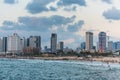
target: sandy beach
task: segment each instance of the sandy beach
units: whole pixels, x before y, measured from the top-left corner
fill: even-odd
[[[22,56],[10,57],[12,56],[2,57],[0,55],[0,58],[6,58],[19,59],[32,59],[45,60],[75,60],[88,61],[94,61],[103,62],[107,63],[105,62],[109,63],[107,62],[114,63],[120,63],[120,57],[95,57],[87,58],[83,57],[71,56],[59,57],[61,56],[57,57],[28,57]]]

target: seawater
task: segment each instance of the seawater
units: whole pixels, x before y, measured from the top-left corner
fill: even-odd
[[[38,60],[20,59],[0,59],[0,80],[120,80],[120,65],[118,64],[109,64],[109,65],[105,63],[99,62],[80,61],[71,61],[57,60],[59,61],[51,60]]]

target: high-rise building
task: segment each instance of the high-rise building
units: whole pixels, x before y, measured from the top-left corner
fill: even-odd
[[[3,37],[2,46],[2,51],[5,52],[7,51],[7,37]]]
[[[0,52],[2,52],[2,39],[0,37]]]
[[[44,51],[47,51],[48,47],[46,46],[44,46]]]
[[[113,46],[114,44],[113,48],[115,51],[120,50],[120,41],[116,42],[114,42]]]
[[[96,42],[96,49],[98,52],[99,48],[99,42]]]
[[[28,47],[35,48],[40,48],[41,50],[41,37],[39,36],[30,36],[29,41],[28,39],[29,43],[28,45],[30,46]]]
[[[7,41],[7,52],[10,53],[18,53],[22,52],[22,50],[21,45],[22,47],[21,43],[21,39],[17,33],[15,33],[11,36],[8,36]]]
[[[35,44],[36,42],[36,47],[41,49],[41,37],[39,36],[35,36],[36,40],[36,41]]]
[[[24,48],[23,52],[26,54],[39,54],[41,51],[41,37],[39,36],[29,36],[31,37],[27,38],[26,43],[26,48]]]
[[[84,50],[86,45],[85,42],[82,42],[80,46],[81,50]]]
[[[29,47],[34,48],[36,48],[36,44],[35,41],[36,43],[36,38],[34,36],[30,36],[29,41]]]
[[[21,47],[23,50],[26,46],[27,48],[27,42],[24,36],[22,39],[21,37]]]
[[[106,33],[104,32],[100,32],[99,35],[99,40],[98,38],[99,42],[99,51],[102,52],[106,51]]]
[[[93,33],[91,32],[86,32],[86,50],[89,50],[93,49]]]
[[[113,41],[109,41],[108,44],[108,49],[109,51],[113,51],[114,49],[114,45]]]
[[[57,34],[56,33],[52,33],[51,36],[51,51],[52,53],[56,52],[57,44]]]
[[[57,47],[59,47],[56,49],[63,51],[64,47],[64,42],[59,42]]]
[[[28,37],[26,41],[27,47],[29,47],[29,39]]]

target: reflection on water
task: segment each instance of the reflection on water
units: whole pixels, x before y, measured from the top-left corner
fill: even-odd
[[[106,63],[97,62],[75,61],[63,61],[41,60],[26,60],[6,59],[0,59],[0,80],[120,80],[120,65],[118,64],[110,64],[111,70]]]

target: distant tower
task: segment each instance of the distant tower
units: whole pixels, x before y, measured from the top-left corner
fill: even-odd
[[[99,50],[100,52],[104,52],[106,49],[106,33],[104,32],[100,32],[99,35]]]
[[[64,47],[64,42],[59,42],[58,45],[58,50],[59,50],[63,51]]]
[[[86,32],[86,50],[89,50],[93,49],[93,33],[91,32]]]
[[[27,48],[27,45],[25,37],[21,38],[21,47],[23,50],[26,46]]]
[[[36,42],[36,47],[41,49],[41,37],[39,36],[35,36],[36,40],[36,41],[35,44]]]
[[[81,50],[84,50],[85,49],[86,43],[84,42],[82,42],[80,46]]]
[[[51,50],[52,54],[54,52],[56,52],[57,44],[57,34],[56,33],[52,33],[51,38]]]
[[[109,51],[113,51],[114,49],[114,45],[113,41],[109,41],[108,44],[108,49]]]
[[[2,52],[2,41],[3,41],[0,37],[0,52]]]
[[[2,46],[2,51],[5,52],[7,51],[7,37],[3,37]]]

